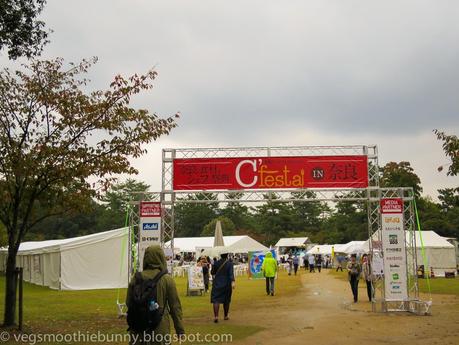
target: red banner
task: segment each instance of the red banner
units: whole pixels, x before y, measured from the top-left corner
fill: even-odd
[[[386,214],[392,214],[403,213],[403,199],[399,198],[384,198],[386,199],[381,199],[380,202],[381,213]]]
[[[159,202],[141,202],[140,205],[140,217],[161,217],[161,203]]]
[[[367,156],[360,156],[315,156],[293,157],[267,157],[245,158],[217,158],[175,159],[173,163],[173,190],[214,190],[263,189],[316,188],[368,188],[368,169]]]

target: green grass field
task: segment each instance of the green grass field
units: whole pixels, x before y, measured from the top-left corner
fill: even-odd
[[[429,279],[430,283],[431,293],[434,294],[442,294],[459,295],[459,278],[457,277],[453,279],[437,278]],[[429,291],[427,281],[427,279],[418,279],[419,291],[422,293],[428,293]],[[338,279],[347,280],[347,273],[345,269],[342,273],[341,271],[336,272],[335,270],[330,270],[330,273]],[[359,284],[361,288],[365,284],[360,284]]]
[[[24,328],[26,332],[41,333],[70,333],[79,331],[90,332],[100,331],[109,334],[116,334],[125,333],[127,327],[125,319],[118,319],[116,304],[118,290],[62,291],[57,291],[43,287],[24,283]],[[232,334],[233,341],[247,337],[263,329],[255,320],[250,324],[237,323],[234,319],[229,323],[221,322],[215,325],[212,321],[212,312],[209,295],[186,297],[186,278],[176,278],[177,286],[181,300],[187,334],[199,332],[203,334]],[[264,280],[249,280],[247,276],[237,277],[236,286],[233,295],[230,316],[232,311],[241,311],[249,305],[253,307],[262,307],[266,298],[264,288]],[[280,272],[277,287],[277,295],[293,295],[297,289],[301,286],[300,277],[290,277],[284,272]],[[3,319],[5,278],[1,276],[0,281],[0,312]],[[123,289],[120,292],[120,299],[124,301],[127,290]]]

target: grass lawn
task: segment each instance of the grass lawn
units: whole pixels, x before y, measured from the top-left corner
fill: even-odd
[[[432,294],[442,294],[459,295],[459,278],[457,277],[453,279],[447,278],[449,279],[443,278],[434,278],[429,280]],[[428,288],[427,279],[418,279],[419,291],[422,293],[428,293]],[[347,280],[347,271],[345,270],[336,272],[335,270],[330,270],[331,274],[338,279]],[[360,287],[365,285],[364,284],[360,284]]]
[[[125,319],[118,319],[116,305],[118,290],[114,289],[104,290],[72,291],[57,291],[31,284],[24,283],[24,327],[26,332],[41,333],[51,333],[96,332],[98,331],[108,334],[116,334],[125,333],[127,327]],[[236,319],[228,323],[221,322],[215,325],[212,321],[212,312],[209,295],[186,297],[186,278],[176,278],[177,286],[181,300],[186,331],[189,334],[199,332],[203,334],[232,334],[233,340],[242,339],[263,329],[254,319],[253,324],[238,324]],[[247,276],[237,277],[236,288],[233,293],[230,315],[232,311],[243,311],[247,306],[254,307],[262,307],[265,295],[264,286],[264,280],[249,280]],[[292,279],[284,272],[280,272],[279,277],[277,295],[293,295],[301,285],[300,278]],[[0,276],[0,312],[3,319],[5,278]],[[121,289],[119,298],[124,301],[127,289]]]

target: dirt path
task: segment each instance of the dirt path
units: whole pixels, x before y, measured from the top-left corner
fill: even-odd
[[[359,293],[360,302],[356,304],[352,303],[350,288],[347,283],[323,271],[322,273],[309,274],[305,273],[300,277],[291,279],[302,279],[302,287],[293,298],[279,297],[266,297],[265,302],[255,303],[247,308],[244,312],[233,316],[241,323],[255,324],[254,320],[258,320],[265,330],[234,344],[254,344],[258,345],[273,344],[302,344],[311,343],[315,345],[325,344],[329,345],[390,344],[428,344],[455,345],[459,344],[459,296],[451,296],[433,295],[433,316],[417,316],[406,314],[379,314],[371,312],[371,306],[366,297],[366,290],[361,286]]]

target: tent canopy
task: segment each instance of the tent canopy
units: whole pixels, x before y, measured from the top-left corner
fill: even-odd
[[[420,231],[422,232],[422,236],[423,242],[425,247],[438,248],[454,248],[454,245],[447,241],[447,239],[439,235],[434,231]],[[416,245],[417,247],[421,247],[421,241],[419,231],[416,231]]]
[[[249,251],[265,251],[269,250],[269,249],[257,241],[246,235],[240,236],[222,236],[226,247],[230,253],[246,253]],[[181,252],[190,252],[195,253],[197,248],[201,248],[204,249],[213,247],[214,237],[179,237],[174,239],[174,247],[179,247]],[[170,245],[170,241],[166,243],[166,246]]]
[[[282,238],[276,243],[275,247],[300,247],[304,246],[309,242],[309,238],[307,237],[293,237],[291,238]]]
[[[368,249],[365,249],[365,245],[366,241],[352,241],[343,245],[338,245],[338,248],[335,248],[335,252],[339,252],[349,254],[359,254],[368,252]]]
[[[309,250],[307,252],[308,255],[313,255],[317,254],[326,255],[331,255],[332,251],[332,247],[334,247],[334,245],[316,245]]]
[[[18,255],[35,255],[45,253],[50,253],[59,252],[92,244],[103,241],[122,236],[127,234],[127,227],[118,229],[77,237],[56,240],[34,241],[25,242],[21,243],[18,251]],[[0,252],[7,252],[7,247],[0,248]]]

